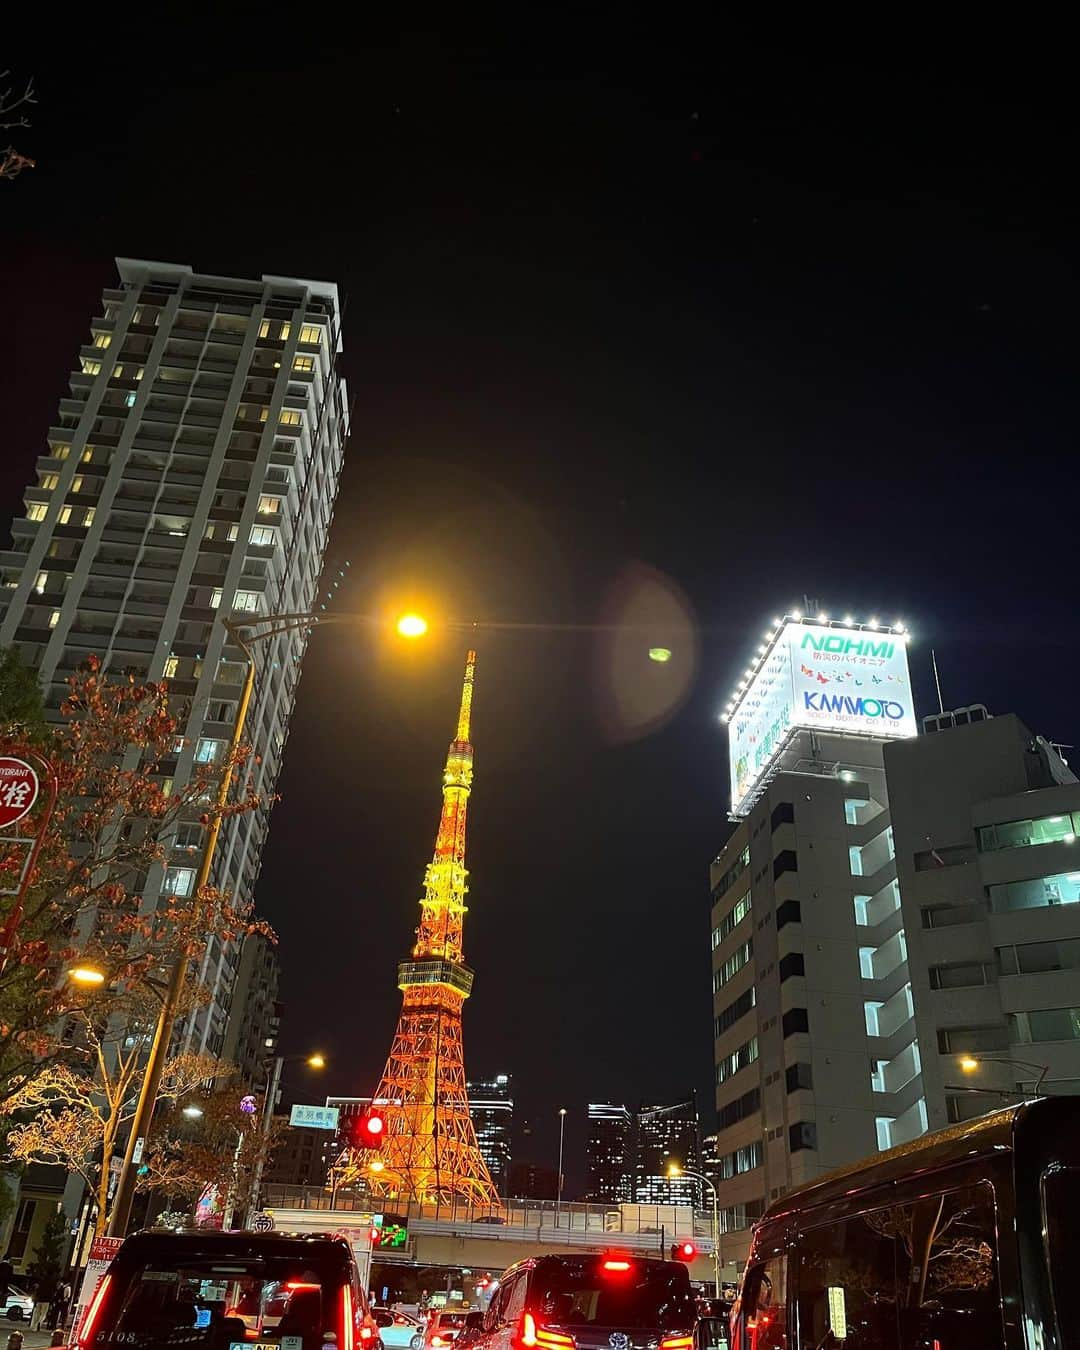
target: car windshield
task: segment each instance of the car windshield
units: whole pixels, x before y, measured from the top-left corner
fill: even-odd
[[[334,1320],[330,1304],[341,1278],[325,1285],[318,1269],[296,1258],[252,1256],[175,1260],[149,1257],[128,1274],[127,1282],[117,1289],[115,1299],[106,1299],[90,1344],[96,1347],[121,1344],[134,1347],[194,1346],[225,1350],[255,1342],[298,1350],[322,1345],[322,1333]]]
[[[465,1325],[465,1314],[457,1313],[442,1313],[438,1315],[437,1324],[440,1328],[463,1328]]]
[[[645,1328],[661,1330],[690,1329],[697,1318],[686,1269],[633,1261],[627,1271],[606,1272],[593,1268],[578,1268],[556,1265],[538,1272],[537,1307],[545,1323],[566,1326],[597,1326],[633,1329]]]

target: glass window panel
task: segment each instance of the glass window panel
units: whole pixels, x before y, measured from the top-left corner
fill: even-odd
[[[1025,1019],[1031,1042],[1042,1042],[1080,1039],[1080,1008],[1063,1008],[1032,1011],[1019,1016],[1017,1020]]]

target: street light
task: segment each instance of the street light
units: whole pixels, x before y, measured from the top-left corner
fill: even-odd
[[[558,1161],[556,1206],[555,1213],[555,1227],[558,1228],[563,1188],[563,1168],[565,1119],[567,1112],[566,1107],[561,1107],[558,1112],[560,1123]]]
[[[379,621],[370,616],[303,612],[249,617],[246,621],[223,619],[225,631],[247,658],[247,669],[214,809],[210,814],[201,861],[191,893],[196,895],[208,884],[221,826],[228,803],[236,757],[240,747],[254,687],[256,665],[252,645],[293,631],[333,623],[360,623],[376,627]],[[117,1186],[107,1232],[111,1236],[125,1237],[135,1193],[135,1152],[145,1148],[189,965],[189,955],[185,949],[173,963],[150,1050]]]
[[[189,1119],[194,1119],[201,1118],[204,1114],[203,1109],[195,1105],[187,1105],[182,1110],[182,1114]]]
[[[252,1186],[252,1211],[257,1207],[266,1151],[265,1142],[269,1137],[273,1114],[279,1092],[283,1066],[287,1062],[294,1062],[302,1060],[312,1069],[320,1070],[326,1067],[326,1060],[321,1051],[274,1057],[274,1066],[263,1107],[261,1130],[264,1142],[264,1146],[257,1159]]]
[[[426,619],[415,613],[408,613],[401,616],[396,622],[396,630],[400,636],[410,639],[414,639],[424,636],[428,630],[428,623]]]
[[[104,984],[106,977],[105,973],[98,968],[88,965],[80,965],[69,969],[66,974],[72,982],[87,987],[98,987]]]
[[[696,1178],[708,1187],[712,1196],[712,1230],[715,1298],[722,1298],[721,1287],[722,1262],[720,1251],[720,1238],[718,1192],[712,1180],[703,1174],[681,1167],[679,1163],[671,1162],[668,1168],[668,1178],[675,1179],[685,1176]]]
[[[993,1055],[979,1056],[966,1054],[961,1056],[958,1062],[963,1073],[971,1074],[977,1071],[983,1064],[990,1063],[1026,1068],[1034,1072],[1036,1076],[1033,1091],[1034,1095],[1038,1095],[1044,1078],[1049,1070],[1049,1066],[1035,1063],[1007,1056],[997,1056]]]
[[[315,1052],[307,1057],[306,1061],[309,1067],[320,1070],[326,1067],[326,1062],[324,1057],[320,1052]]]

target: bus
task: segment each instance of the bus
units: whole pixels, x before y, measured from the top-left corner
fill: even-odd
[[[1025,1102],[921,1138],[789,1191],[758,1221],[731,1322],[731,1350],[1041,1350],[1076,1350],[1080,1345],[1080,1288],[1069,1293],[1069,1281],[1080,1278],[1077,1216],[1080,1212],[1080,1098],[1058,1097]]]

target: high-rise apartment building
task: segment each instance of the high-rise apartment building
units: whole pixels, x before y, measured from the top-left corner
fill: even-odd
[[[923,736],[887,747],[885,753],[923,1077],[931,1129],[978,1114],[1037,1087],[1055,1094],[1080,1092],[1080,784],[1054,747],[1012,715],[990,717],[982,706],[925,718]]]
[[[179,785],[197,762],[212,762],[226,754],[245,670],[244,654],[228,640],[220,616],[309,611],[316,595],[348,430],[345,388],[340,373],[340,305],[335,285],[270,275],[256,281],[195,274],[186,266],[118,258],[119,283],[105,291],[54,426],[49,427],[10,549],[0,554],[0,646],[15,645],[39,675],[50,709],[59,706],[66,676],[94,652],[108,671],[167,682],[185,732],[166,774]],[[254,748],[251,787],[269,803],[281,761],[307,637],[299,630],[256,646],[257,676],[245,734]],[[246,901],[251,897],[269,822],[268,805],[223,824],[212,879]],[[214,996],[186,1029],[188,1047],[220,1053],[238,953],[213,942],[200,975]],[[194,819],[180,827],[172,856],[146,879],[144,896],[184,895],[194,884],[203,829]]]
[[[511,1076],[500,1074],[488,1080],[475,1080],[467,1083],[469,1110],[474,1127],[479,1148],[499,1194],[505,1197],[509,1181],[512,1147],[513,1104]]]
[[[239,1082],[247,1086],[259,1087],[268,1085],[268,1066],[277,1049],[281,1007],[278,998],[280,968],[276,947],[262,933],[251,933],[244,938],[235,981],[233,986],[221,1058],[236,1067]]]
[[[685,1100],[669,1105],[642,1106],[637,1114],[636,1123],[634,1178],[634,1201],[643,1204],[688,1205],[701,1207],[700,1184],[696,1178],[668,1176],[672,1163],[697,1171],[699,1150],[699,1122],[696,1098],[692,1095]]]
[[[728,708],[734,830],[711,869],[711,935],[717,1128],[715,1146],[723,1232],[743,1230],[781,1191],[832,1168],[922,1133],[927,1119],[883,757],[886,741],[916,734],[903,633],[875,626],[791,619],[776,622]],[[739,1259],[738,1242],[725,1243],[725,1260]]]
[[[633,1164],[634,1118],[625,1105],[605,1103],[588,1103],[586,1161],[587,1199],[617,1203],[629,1202],[633,1199],[634,1179]]]

